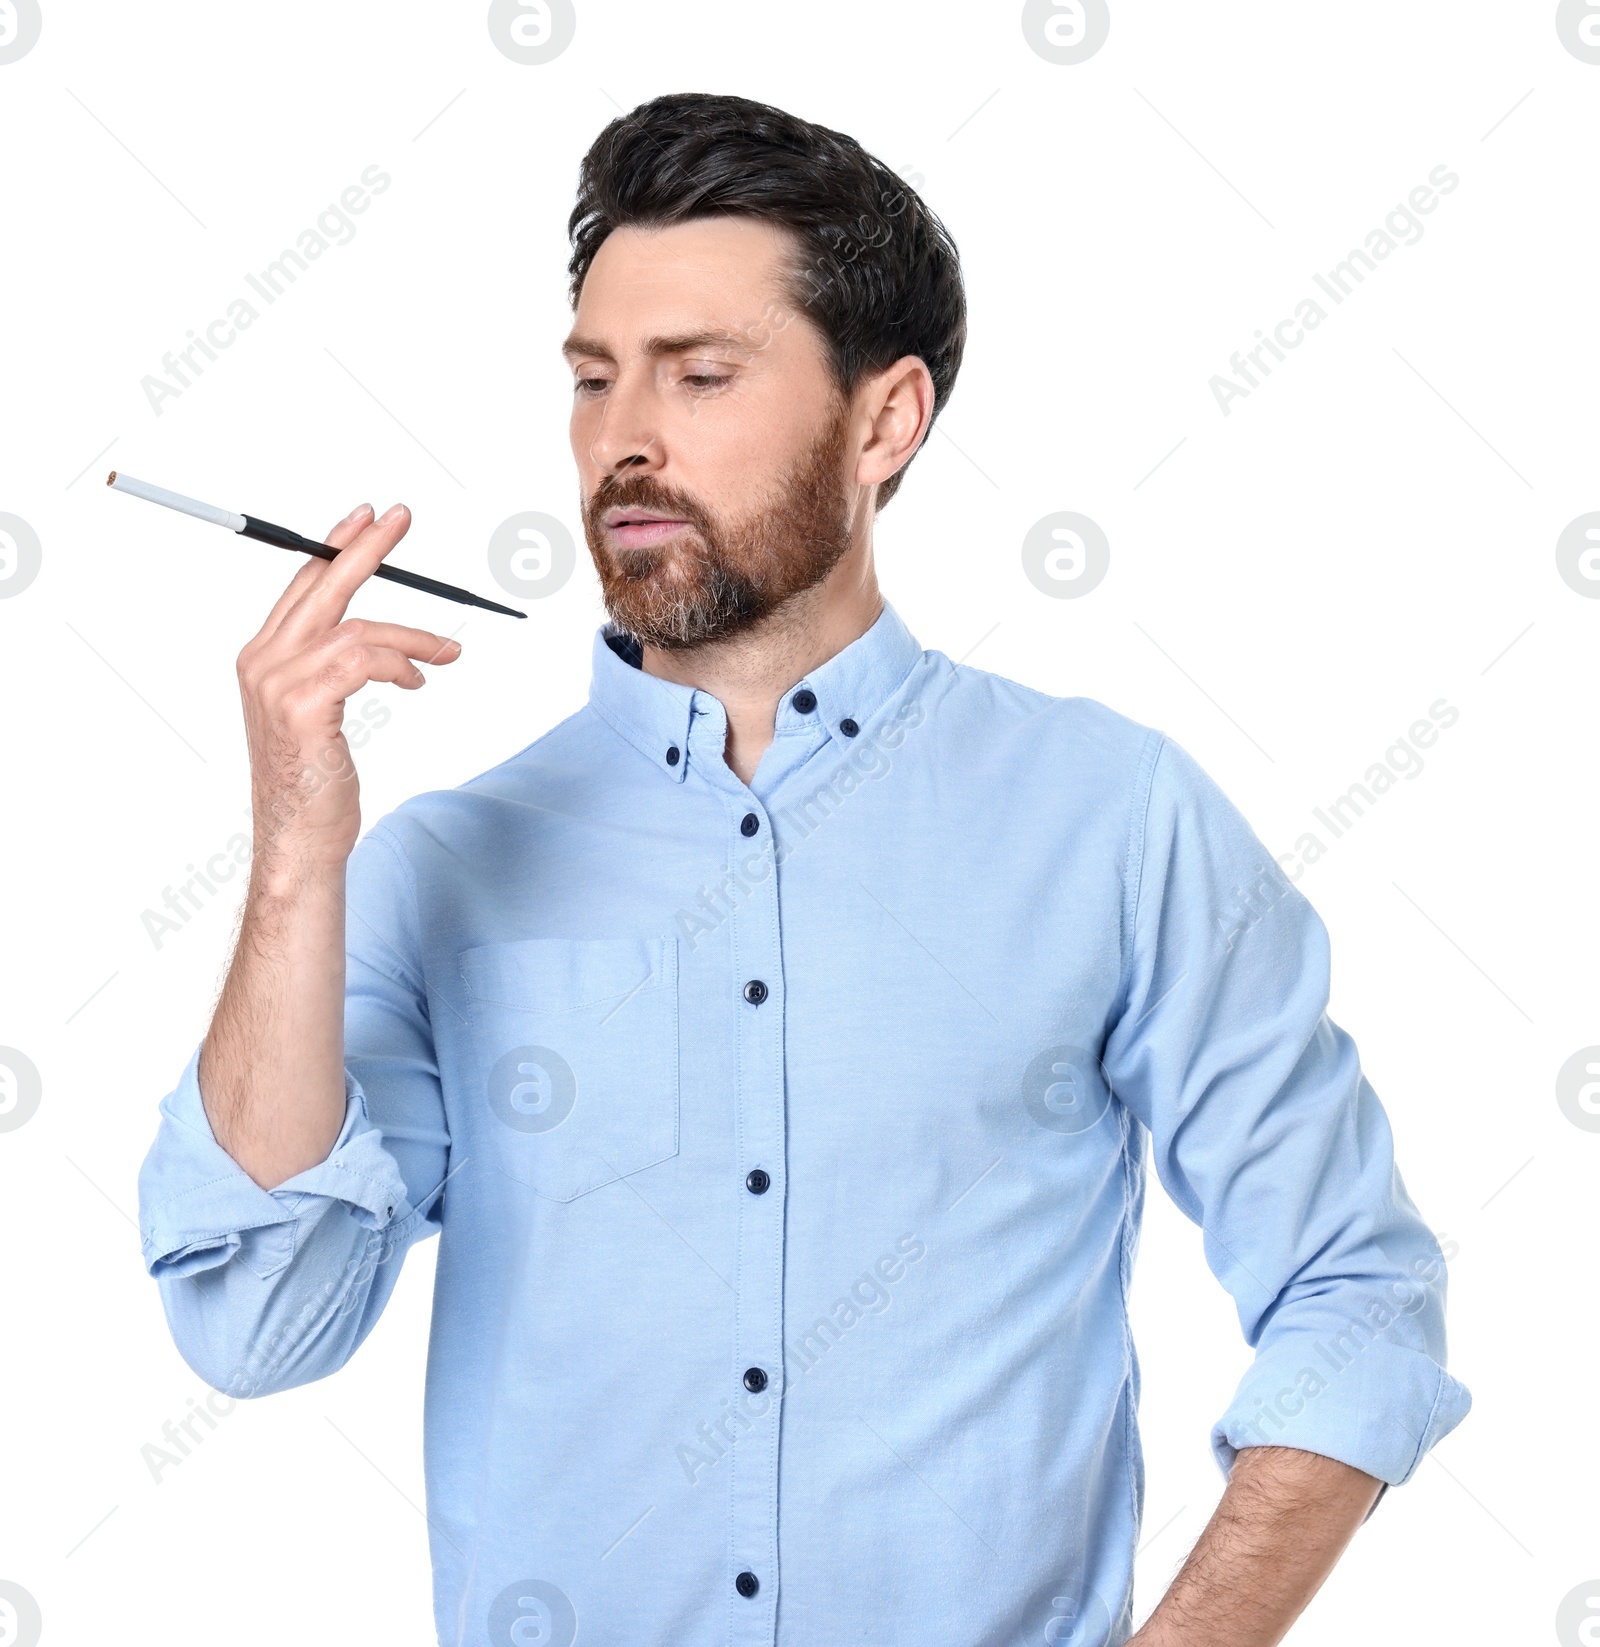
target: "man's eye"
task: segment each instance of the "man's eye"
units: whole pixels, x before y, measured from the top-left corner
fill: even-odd
[[[730,374],[686,374],[681,381],[694,389],[713,389],[730,381]]]
[[[575,382],[575,393],[580,396],[591,397],[597,395],[608,386],[608,380],[596,378],[577,378]]]

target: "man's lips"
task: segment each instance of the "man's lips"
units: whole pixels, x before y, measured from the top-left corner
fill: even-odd
[[[647,547],[663,542],[688,525],[686,520],[651,510],[617,506],[607,510],[602,517],[602,522],[616,543],[624,547]]]

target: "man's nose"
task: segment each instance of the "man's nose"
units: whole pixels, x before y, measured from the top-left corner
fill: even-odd
[[[627,374],[618,377],[605,397],[600,424],[590,445],[590,457],[597,467],[609,475],[631,470],[656,470],[665,463],[665,448],[659,424],[657,399],[649,382],[629,381]]]

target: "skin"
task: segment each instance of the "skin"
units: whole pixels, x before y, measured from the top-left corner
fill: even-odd
[[[303,565],[237,663],[250,755],[256,846],[238,944],[199,1062],[200,1089],[215,1137],[257,1184],[270,1188],[325,1158],[344,1120],[345,864],[360,829],[358,780],[341,728],[346,698],[377,680],[415,691],[424,681],[418,662],[452,663],[460,646],[431,631],[346,618],[349,600],[409,529],[410,513],[398,504],[377,521],[363,504],[327,535],[340,556]],[[567,353],[576,379],[570,436],[585,498],[608,475],[642,470],[733,521],[758,508],[773,473],[809,447],[837,394],[821,335],[789,306],[783,276],[789,245],[783,233],[744,219],[716,219],[651,231],[619,230],[600,247],[581,296]],[[727,761],[747,784],[772,739],[776,704],[801,677],[865,633],[883,608],[871,557],[878,489],[912,457],[931,424],[933,388],[924,363],[909,356],[864,379],[848,398],[848,432],[840,480],[849,508],[851,547],[826,578],[746,632],[688,651],[645,648],[644,670],[713,693],[728,710]],[[1378,1494],[1374,1477],[1323,1456],[1278,1446],[1242,1449],[1213,1517],[1154,1613],[1132,1639],[1139,1647],[1274,1647],[1324,1581]],[[607,525],[616,542],[684,543],[683,529],[668,522]]]
[[[1319,1454],[1286,1447],[1254,1446],[1240,1450],[1217,1508],[1154,1612],[1129,1640],[1129,1647],[1275,1647],[1317,1593],[1377,1498],[1380,1482],[1365,1472]]]

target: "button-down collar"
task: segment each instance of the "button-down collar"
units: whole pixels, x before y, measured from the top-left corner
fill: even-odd
[[[674,782],[682,782],[687,768],[691,724],[709,696],[691,687],[646,674],[640,666],[640,650],[638,641],[607,623],[594,636],[590,706]]]
[[[837,739],[841,722],[847,718],[864,724],[898,687],[921,654],[921,647],[888,602],[867,632],[798,681],[782,696],[776,712],[775,736],[808,731],[819,725]],[[805,714],[794,707],[794,698],[804,689],[816,697],[816,708]]]
[[[594,643],[590,706],[671,780],[682,783],[692,763],[700,766],[704,775],[726,767],[723,759],[727,730],[725,706],[711,693],[650,675],[641,668],[639,643],[608,623],[597,632]],[[840,722],[847,720],[863,725],[883,705],[922,655],[922,648],[887,601],[868,631],[785,690],[777,706],[773,739],[805,739],[813,747],[831,738],[841,739]],[[808,713],[794,707],[795,697],[808,689],[817,703]]]

